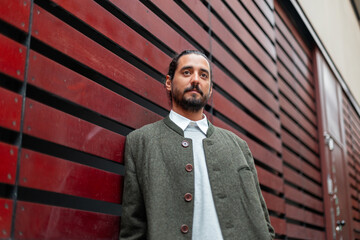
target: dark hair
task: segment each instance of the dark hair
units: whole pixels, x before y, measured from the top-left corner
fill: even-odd
[[[213,82],[212,80],[213,78],[212,73],[212,69],[209,58],[202,52],[201,52],[197,50],[184,50],[184,51],[174,57],[171,62],[169,66],[168,74],[166,75],[169,75],[171,80],[173,80],[174,75],[177,68],[179,59],[184,55],[195,54],[203,56],[207,61],[209,63],[210,71],[210,78],[211,86]]]

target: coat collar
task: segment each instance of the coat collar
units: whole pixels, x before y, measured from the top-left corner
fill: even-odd
[[[184,131],[171,120],[168,114],[168,116],[163,119],[164,123],[170,128],[179,134],[184,137]],[[207,119],[208,123],[208,129],[206,135],[209,138],[213,133],[215,129],[213,125]]]

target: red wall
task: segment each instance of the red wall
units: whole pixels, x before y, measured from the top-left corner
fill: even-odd
[[[215,1],[200,1],[186,0],[182,1],[144,0],[76,1],[54,0],[50,1],[2,0],[0,6],[0,162],[0,238],[33,239],[117,239],[121,212],[121,198],[123,174],[123,148],[126,135],[134,129],[163,118],[170,109],[163,84],[168,65],[174,54],[186,49],[198,49],[204,51],[212,60],[214,79],[213,96],[206,109],[209,119],[216,125],[232,131],[248,142],[255,159],[262,189],[278,238],[321,239],[325,238],[318,141],[317,118],[315,102],[312,50],[278,4],[270,0],[238,1],[233,0]]]

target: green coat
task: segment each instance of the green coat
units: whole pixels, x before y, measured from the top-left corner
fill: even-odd
[[[182,130],[167,117],[167,118],[134,131],[127,136],[125,151],[125,172],[120,239],[152,239],[161,240],[192,239],[192,226],[194,207],[193,201],[188,202],[184,200],[184,194],[189,193],[194,193],[194,171],[186,171],[185,166],[189,163],[193,165],[193,153],[191,139],[186,139]],[[271,226],[267,209],[260,190],[253,158],[246,142],[229,131],[215,127],[210,122],[207,135],[203,142],[207,167],[215,206],[224,240],[230,239],[239,240],[252,240],[271,239],[274,235],[274,231]],[[189,228],[188,233],[182,233],[181,227],[185,223]],[[181,142],[185,139],[191,144],[187,147],[183,147]]]

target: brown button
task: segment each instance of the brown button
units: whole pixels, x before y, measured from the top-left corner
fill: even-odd
[[[191,193],[187,193],[184,195],[185,201],[190,202],[192,199],[192,194]]]
[[[185,224],[184,223],[181,227],[181,232],[185,234],[188,233],[189,229],[189,227]]]
[[[192,164],[186,164],[185,168],[187,172],[191,172],[193,169],[193,168]]]
[[[189,142],[187,140],[183,140],[182,143],[181,143],[184,148],[187,148],[189,146]]]

